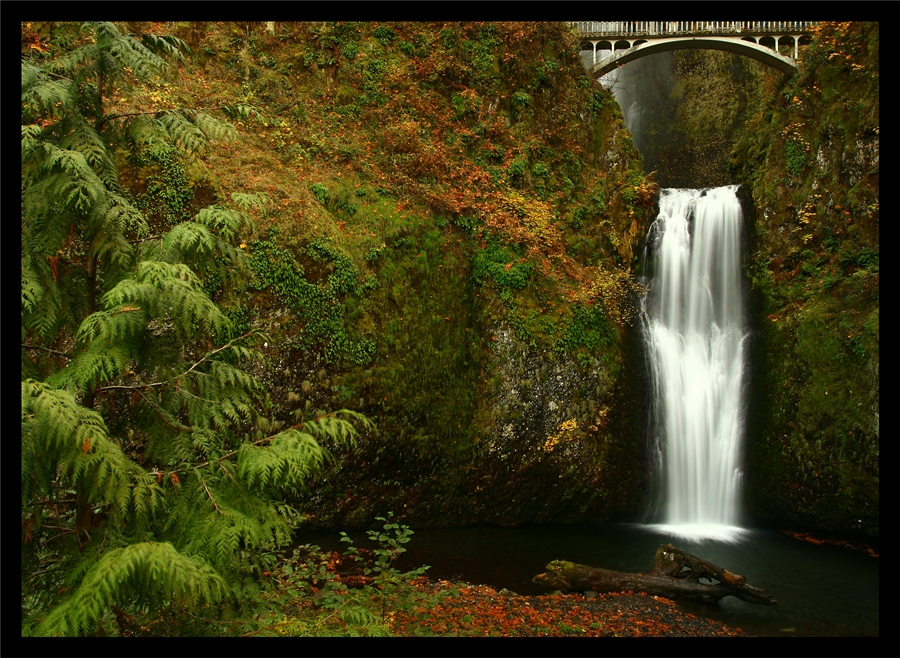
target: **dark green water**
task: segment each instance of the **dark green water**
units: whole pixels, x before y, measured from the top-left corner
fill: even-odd
[[[775,606],[754,605],[728,596],[715,607],[696,603],[678,603],[682,608],[696,615],[719,620],[753,635],[786,637],[793,636],[879,636],[879,559],[865,553],[833,545],[816,545],[794,539],[774,529],[749,529],[734,543],[707,540],[699,542],[672,537],[650,527],[635,524],[615,525],[580,525],[539,525],[515,527],[480,527],[416,530],[399,569],[431,564],[428,576],[485,584],[527,595],[548,593],[530,582],[535,575],[543,572],[546,563],[558,559],[616,570],[641,572],[650,569],[658,545],[667,542],[747,578],[748,584],[767,590],[779,604]],[[315,543],[327,549],[344,550],[337,533],[309,533],[297,538],[303,543]],[[364,533],[349,533],[359,547],[369,546]]]

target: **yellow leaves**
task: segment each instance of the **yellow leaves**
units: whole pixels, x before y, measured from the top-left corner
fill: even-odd
[[[511,191],[502,199],[501,203],[505,210],[511,211],[520,221],[531,237],[548,245],[556,243],[560,237],[560,230],[555,224],[556,217],[548,203],[539,200],[527,198],[515,191]]]
[[[577,427],[577,421],[571,419],[563,422],[558,428],[560,431],[556,434],[549,437],[548,438],[543,447],[544,451],[548,453],[552,452],[558,443],[572,433]]]
[[[594,268],[588,284],[576,290],[573,301],[580,303],[589,303],[601,300],[610,318],[617,323],[630,322],[635,315],[636,310],[631,300],[634,293],[643,294],[643,287],[627,270],[621,269],[612,270],[598,267]]]

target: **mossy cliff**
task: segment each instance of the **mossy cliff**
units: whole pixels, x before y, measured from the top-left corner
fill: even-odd
[[[632,408],[639,403],[623,348],[633,315],[635,253],[654,213],[652,193],[613,96],[590,78],[578,59],[577,40],[565,25],[548,23],[214,23],[180,25],[180,33],[195,51],[176,79],[159,92],[174,103],[201,97],[210,105],[240,100],[258,106],[261,116],[239,123],[239,147],[221,146],[184,187],[207,194],[239,189],[263,195],[255,238],[244,243],[256,280],[232,312],[274,336],[264,349],[272,362],[262,375],[270,388],[272,407],[256,428],[262,434],[340,406],[361,411],[377,423],[377,432],[367,434],[301,496],[310,527],[366,528],[375,516],[392,509],[419,526],[624,518],[638,508],[642,482],[639,433]],[[141,173],[149,179],[168,175],[159,166]]]
[[[698,189],[733,184],[729,156],[754,110],[771,92],[771,86],[783,77],[778,71],[748,57],[716,50],[688,49],[653,54],[630,63],[620,69],[614,87],[617,98],[626,110],[626,116],[635,144],[643,156],[645,169],[661,187]]]
[[[747,264],[758,331],[752,360],[756,372],[749,419],[747,464],[749,512],[758,520],[794,527],[873,535],[879,533],[879,114],[878,25],[869,23],[825,23],[806,51],[798,73],[783,83],[747,127],[732,160],[738,182],[745,183],[750,246]]]
[[[362,412],[378,425],[297,498],[309,515],[307,527],[360,528],[390,509],[417,526],[628,519],[642,510],[647,482],[641,443],[643,370],[633,325],[636,257],[655,211],[653,176],[645,175],[616,101],[583,70],[575,36],[559,23],[182,23],[131,25],[138,32],[178,33],[193,49],[174,77],[134,98],[105,99],[119,112],[148,112],[167,107],[253,106],[236,124],[240,138],[215,145],[200,165],[185,166],[169,150],[126,166],[121,173],[155,227],[162,228],[240,190],[254,195],[256,229],[243,243],[253,277],[245,289],[212,291],[235,319],[270,333],[264,377],[271,397],[254,429],[260,438],[340,406]],[[755,521],[873,535],[878,533],[878,92],[877,25],[829,23],[806,49],[800,72],[788,80],[730,55],[699,51],[673,55],[680,82],[668,90],[674,150],[656,155],[664,183],[694,187],[740,182],[749,233],[748,266],[756,331],[747,446],[748,508]],[[52,23],[26,28],[52,38]],[[699,100],[729,98],[710,108]]]

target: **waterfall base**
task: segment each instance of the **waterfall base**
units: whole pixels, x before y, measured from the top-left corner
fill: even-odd
[[[703,523],[688,523],[684,524],[647,524],[645,527],[654,531],[686,539],[699,541],[710,540],[735,543],[741,540],[742,536],[747,534],[747,529],[738,526]]]

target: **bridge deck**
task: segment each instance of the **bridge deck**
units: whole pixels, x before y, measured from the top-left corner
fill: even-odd
[[[579,36],[586,38],[603,38],[651,36],[661,37],[672,36],[733,35],[739,36],[748,35],[772,35],[809,34],[817,22],[813,21],[636,21],[623,21],[593,22],[583,21],[568,23],[576,28]]]

